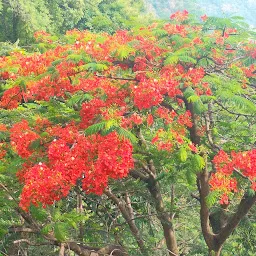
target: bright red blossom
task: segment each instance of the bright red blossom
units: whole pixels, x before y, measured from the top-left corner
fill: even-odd
[[[64,128],[58,127],[52,129],[52,133],[58,133],[58,138],[53,140],[47,147],[47,156],[49,160],[48,165],[40,163],[33,166],[24,167],[18,174],[19,179],[24,183],[24,187],[21,196],[20,206],[26,211],[30,204],[38,205],[40,203],[44,206],[48,204],[52,204],[55,200],[59,200],[67,195],[72,187],[76,184],[77,180],[81,179],[83,184],[82,187],[88,193],[102,194],[105,187],[107,186],[109,178],[116,179],[122,178],[127,176],[129,171],[133,166],[132,150],[132,146],[128,140],[119,138],[116,132],[112,132],[106,136],[94,135],[86,137],[75,130],[72,131],[72,125],[70,132],[68,126]],[[25,129],[27,124],[23,124]],[[26,153],[22,152],[23,156]]]
[[[231,152],[230,156],[221,149],[218,154],[214,157],[213,162],[217,170],[217,173],[212,175],[210,180],[211,190],[217,190],[223,193],[226,193],[221,200],[221,203],[227,203],[226,197],[228,193],[235,192],[237,191],[237,183],[235,179],[230,177],[235,169],[236,170],[246,177],[248,177],[251,182],[251,187],[254,191],[256,189],[255,185],[256,173],[256,151],[255,149],[245,152]]]
[[[152,126],[154,122],[154,119],[152,114],[149,114],[147,118],[147,124],[148,126]]]
[[[182,11],[178,11],[170,16],[170,19],[173,19],[181,22],[187,19],[188,19],[188,14],[189,14],[187,10],[183,10],[185,11],[180,12]]]
[[[204,21],[205,22],[208,18],[208,16],[206,15],[202,15],[204,16],[201,16],[202,21]]]
[[[32,154],[32,150],[29,149],[30,144],[34,141],[39,138],[39,135],[37,134],[33,131],[30,128],[27,121],[25,120],[15,124],[10,130],[11,134],[11,143],[13,147],[17,150],[17,152],[21,157],[26,158],[30,156]]]

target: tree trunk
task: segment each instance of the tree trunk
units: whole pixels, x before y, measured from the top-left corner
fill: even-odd
[[[155,207],[158,214],[157,216],[160,221],[163,228],[166,245],[169,251],[169,255],[174,256],[178,255],[178,248],[175,233],[170,215],[165,209],[161,193],[159,184],[152,175],[149,179],[148,182],[148,189],[153,198],[155,203]]]
[[[18,39],[19,32],[18,27],[19,20],[19,16],[15,11],[14,9],[13,11],[12,24],[12,28],[13,32],[12,41],[13,43],[17,41]]]
[[[110,199],[117,205],[124,218],[129,226],[132,233],[143,255],[147,256],[148,254],[148,252],[141,237],[140,232],[138,228],[135,224],[135,222],[132,217],[131,215],[130,217],[129,211],[127,211],[126,207],[126,203],[121,199],[117,198],[109,189],[105,189],[104,192],[108,197]],[[129,207],[128,208],[129,210]]]
[[[147,184],[147,187],[154,201],[156,212],[157,210],[157,216],[161,223],[164,232],[164,236],[167,248],[170,256],[177,256],[179,253],[176,239],[175,232],[172,222],[172,220],[170,216],[171,212],[169,213],[166,211],[162,197],[160,188],[159,184],[156,180],[155,175],[156,171],[153,165],[153,161],[150,161],[149,165],[150,167],[150,171],[147,166],[144,166],[144,168],[149,175],[145,175],[141,172],[136,170],[131,170],[130,174],[133,178],[141,180]]]

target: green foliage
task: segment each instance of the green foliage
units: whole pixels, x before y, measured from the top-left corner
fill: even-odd
[[[98,71],[100,72],[108,69],[108,66],[104,64],[96,63],[87,63],[89,64],[85,64],[82,68],[84,67],[85,70],[89,71],[94,73],[94,72]]]
[[[84,133],[86,134],[84,135],[91,135],[99,132],[106,129],[107,123],[106,121],[102,121],[104,122],[100,122],[92,125],[87,128]]]
[[[104,121],[94,124],[90,126],[84,131],[85,135],[91,135],[100,132],[105,135],[113,131],[115,131],[122,137],[128,139],[133,143],[135,144],[137,141],[136,135],[135,137],[134,134],[128,130],[121,127],[119,125],[117,121],[113,119],[109,119],[111,120]]]
[[[138,140],[137,139],[135,135],[131,132],[128,130],[121,127],[117,127],[116,132],[117,130],[117,132],[120,136],[129,140],[134,144],[136,144]]]
[[[31,206],[30,211],[31,215],[37,220],[41,222],[45,222],[47,219],[47,218],[49,215],[45,209],[33,206]]]
[[[206,199],[206,202],[209,208],[213,206],[217,201],[219,197],[219,192],[217,191],[211,191],[208,195]]]
[[[33,41],[33,32],[40,30],[44,30],[48,32],[63,33],[74,28],[77,28],[82,30],[87,29],[95,31],[106,31],[112,33],[118,29],[126,29],[139,22],[139,23],[146,22],[148,19],[145,14],[143,17],[138,17],[139,13],[143,11],[143,1],[137,1],[131,0],[127,1],[121,0],[100,0],[88,2],[87,0],[37,0],[33,1],[13,0],[0,0],[0,17],[3,22],[0,25],[0,41],[9,41],[14,42],[19,38],[22,45]],[[43,50],[46,45],[45,45],[40,49]]]
[[[131,47],[126,45],[122,45],[124,46],[119,47],[114,54],[117,55],[117,56],[121,61],[127,58],[130,54],[136,52],[134,51],[136,50]]]
[[[187,150],[183,147],[179,150],[180,155],[180,159],[183,163],[184,162],[186,161],[188,156],[187,155]]]
[[[203,157],[197,154],[194,154],[190,156],[191,169],[196,173],[202,171],[205,166],[205,161]]]

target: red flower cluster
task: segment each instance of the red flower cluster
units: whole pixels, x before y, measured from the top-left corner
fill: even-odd
[[[253,150],[244,152],[231,152],[231,156],[230,156],[225,152],[222,150],[214,157],[213,162],[215,165],[216,169],[220,172],[224,173],[225,175],[229,175],[233,173],[234,168],[239,169],[242,173],[244,175],[252,179],[256,178],[256,151],[254,148]]]
[[[103,109],[106,105],[107,104],[103,101],[99,99],[93,99],[90,101],[82,104],[82,108],[80,112],[81,120],[81,127],[86,128],[94,123],[97,116],[101,114],[102,112],[102,107]]]
[[[79,179],[81,179],[83,189],[88,193],[102,194],[104,189],[107,185],[109,178],[116,179],[122,178],[127,176],[129,171],[133,166],[132,149],[132,145],[128,140],[119,138],[116,132],[112,132],[106,136],[102,136],[98,134],[87,137],[81,134],[74,126],[71,125],[63,128],[59,127],[48,128],[47,131],[55,138],[52,142],[45,145],[47,151],[45,157],[48,163],[41,163],[34,165],[26,165],[18,174],[20,181],[24,183],[24,187],[21,196],[20,206],[26,211],[30,204],[38,205],[40,203],[44,206],[62,198],[66,196]],[[19,125],[22,130],[21,134],[25,133],[31,135],[26,122]],[[29,156],[32,152],[19,150],[19,153],[23,156]],[[17,126],[15,126],[12,132],[16,131]]]
[[[17,108],[19,104],[22,100],[22,91],[20,87],[17,86],[5,91],[1,99],[0,104],[0,108],[12,109]]]
[[[142,81],[137,85],[133,86],[132,89],[134,96],[134,103],[140,110],[142,109],[146,109],[151,107],[157,105],[163,101],[163,97],[161,93],[159,81],[155,80],[144,80],[146,81]]]
[[[188,33],[188,30],[187,32],[185,25],[179,25],[167,23],[168,24],[165,24],[164,28],[167,32],[168,34],[172,35],[177,34],[183,36],[181,37],[185,37]]]
[[[215,165],[217,172],[211,176],[210,183],[212,190],[216,190],[224,193],[220,203],[227,203],[227,198],[229,193],[237,191],[237,183],[235,178],[231,178],[231,175],[235,169],[240,172],[243,176],[247,177],[251,182],[251,188],[256,191],[255,181],[256,179],[256,151],[255,149],[245,152],[231,152],[231,157],[221,149],[218,154],[214,157],[213,162]]]
[[[179,21],[183,21],[188,19],[188,16],[189,14],[187,10],[183,10],[185,11],[180,12],[182,11],[178,11],[170,16],[170,19],[173,19]]]
[[[128,174],[130,169],[133,168],[132,151],[132,146],[128,140],[120,140],[120,139],[115,132],[103,137],[99,135],[93,139],[97,141],[97,147],[95,148],[97,156],[97,160],[92,162],[91,158],[89,164],[90,168],[90,172],[86,173],[83,181],[83,188],[87,193],[91,193],[102,194],[105,187],[106,187],[108,179],[109,178],[117,179],[126,177]]]
[[[179,115],[177,123],[178,122],[180,125],[185,126],[186,126],[190,128],[194,125],[193,124],[191,120],[191,115],[190,111],[187,111],[183,114]]]
[[[49,204],[53,204],[55,200],[59,200],[63,197],[67,195],[70,189],[70,184],[66,182],[63,178],[62,173],[58,172],[55,172],[51,169],[44,163],[39,163],[30,168],[26,170],[25,174],[23,177],[25,184],[22,191],[20,202],[20,207],[25,210],[29,210],[28,209],[31,203],[37,206],[41,203],[44,207]]]
[[[29,123],[25,120],[22,120],[21,122],[14,124],[12,128],[10,129],[11,135],[11,142],[12,146],[16,149],[18,154],[23,158],[27,158],[32,154],[32,150],[29,149],[30,144],[34,141],[39,138],[39,135],[32,131],[28,124]]]

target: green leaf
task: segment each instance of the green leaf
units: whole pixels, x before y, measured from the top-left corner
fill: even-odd
[[[90,63],[83,65],[78,68],[80,71],[85,70],[92,72],[100,71],[101,72],[108,69],[108,66],[106,64],[96,63]]]
[[[118,134],[122,137],[129,139],[133,144],[136,144],[137,143],[137,139],[135,135],[131,132],[130,131],[125,129],[121,127],[118,127],[115,129]]]
[[[250,188],[250,189],[247,190],[247,193],[249,197],[253,197],[254,196],[256,192],[254,190]]]
[[[174,55],[173,56],[169,56],[165,59],[164,64],[165,65],[177,64],[179,60],[179,57]]]
[[[35,219],[39,221],[44,221],[48,216],[48,215],[45,209],[44,209],[37,207],[36,207],[32,205],[30,208],[30,212]]]
[[[8,232],[8,229],[0,228],[0,238],[3,238],[5,234],[9,233]]]
[[[195,154],[193,154],[191,158],[191,167],[193,171],[197,173],[198,172],[203,171],[201,170],[205,167],[205,163],[204,158],[199,155]]]
[[[135,52],[135,49],[131,47],[126,45],[123,45],[119,47],[116,52],[117,55],[120,60],[124,60],[124,59],[128,58],[128,57],[131,53]]]
[[[207,112],[207,107],[203,104],[201,100],[199,99],[198,101],[194,102],[194,109],[195,113],[199,115],[205,112],[206,110]]]
[[[44,226],[41,230],[42,235],[43,234],[47,234],[51,232],[53,228],[53,224],[51,223],[52,224],[48,224]]]
[[[37,139],[31,142],[29,146],[29,149],[32,150],[38,149],[41,145],[41,139],[39,139],[41,138]]]
[[[181,149],[180,147],[179,153],[180,159],[183,163],[184,162],[187,160],[187,152],[185,148],[183,147]]]
[[[105,129],[108,130],[112,128],[113,126],[117,126],[118,125],[117,120],[113,119],[112,119],[105,121]]]
[[[158,37],[163,37],[168,35],[167,31],[163,29],[157,29],[153,31],[153,34]]]
[[[74,220],[68,219],[67,222],[71,227],[77,230],[78,228],[77,224]]]
[[[73,63],[78,63],[82,60],[83,56],[78,54],[72,54],[68,56],[67,59],[69,61]]]
[[[59,222],[54,225],[54,234],[57,240],[60,241],[65,241],[67,239],[69,231],[67,225],[67,223],[66,223]]]
[[[64,60],[60,59],[58,59],[52,62],[52,66],[56,66],[62,62]]]
[[[188,102],[194,103],[195,102],[199,100],[201,98],[197,95],[192,95],[187,98]]]
[[[90,126],[84,131],[84,134],[88,136],[89,135],[95,134],[96,133],[100,131],[105,129],[106,124],[105,120],[104,122],[97,123]]]
[[[186,99],[187,99],[192,96],[197,96],[193,88],[191,87],[187,87],[183,93]]]
[[[194,58],[187,56],[179,56],[179,60],[183,62],[196,64],[197,62]]]
[[[217,191],[211,191],[206,198],[206,203],[209,208],[211,207],[216,203],[219,196],[219,192]]]
[[[167,173],[165,172],[160,172],[162,173],[158,174],[155,180],[158,181],[159,181],[166,177]]]
[[[70,99],[68,99],[67,104],[67,106],[72,107],[75,105],[79,105],[80,106],[83,102],[87,101],[91,101],[89,100],[93,99],[93,95],[92,97],[91,95],[86,93],[81,93],[82,92],[72,95]]]
[[[196,182],[196,175],[190,170],[186,170],[185,174],[187,181],[189,185],[194,185]]]

